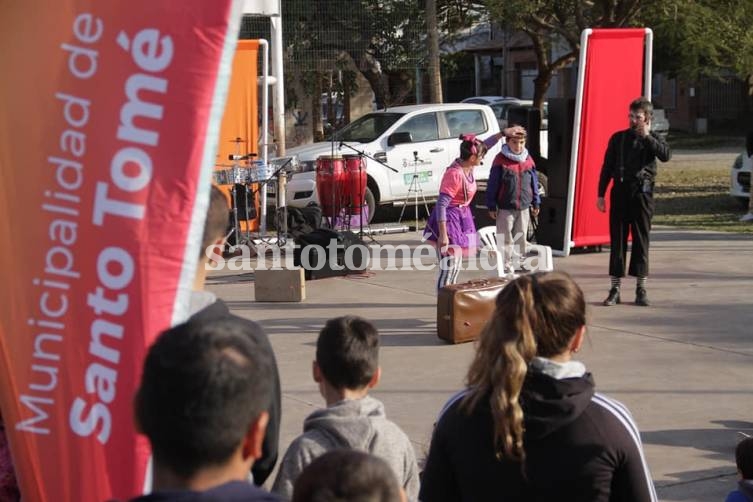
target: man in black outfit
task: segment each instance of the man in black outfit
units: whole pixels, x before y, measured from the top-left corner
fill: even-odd
[[[620,303],[620,279],[625,276],[625,268],[628,234],[632,233],[632,248],[628,274],[637,277],[635,304],[648,307],[649,303],[646,291],[646,282],[649,271],[649,236],[654,208],[653,190],[657,171],[656,158],[665,163],[672,155],[666,142],[650,130],[653,106],[649,100],[642,97],[631,102],[629,109],[630,128],[616,132],[609,140],[599,180],[597,206],[599,211],[606,212],[605,193],[611,180],[613,184],[610,194],[610,259],[609,272],[611,279],[611,289],[603,304],[609,306]]]

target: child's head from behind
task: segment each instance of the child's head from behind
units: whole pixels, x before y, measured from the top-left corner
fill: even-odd
[[[379,336],[376,328],[368,321],[362,318],[354,316],[346,316],[330,319],[321,330],[317,341],[316,356],[316,362],[323,376],[331,386],[337,389],[361,389],[367,387],[371,383],[378,371]]]
[[[753,480],[753,437],[748,437],[739,442],[735,451],[735,456],[737,468],[742,479]]]
[[[307,466],[295,482],[292,502],[399,502],[404,500],[402,491],[395,476],[390,467],[384,460],[364,452],[354,450],[341,449],[330,451],[319,457]]]
[[[249,433],[253,431],[253,458],[259,458],[273,388],[271,363],[252,338],[249,323],[230,317],[219,319],[193,319],[162,332],[150,348],[144,362],[141,384],[134,400],[136,422],[140,430],[150,441],[156,465],[173,473],[180,478],[190,479],[203,469],[216,469],[233,463],[238,449],[249,441]]]

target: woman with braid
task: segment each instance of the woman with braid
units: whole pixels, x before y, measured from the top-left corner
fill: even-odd
[[[467,388],[450,399],[441,412],[433,436],[423,476],[419,499],[424,502],[453,501],[610,501],[648,502],[656,500],[654,488],[643,454],[638,430],[628,410],[619,402],[595,393],[593,378],[582,363],[571,359],[583,342],[586,320],[584,294],[569,275],[559,272],[521,276],[506,286],[496,300],[496,310],[481,336],[475,357],[467,374]]]

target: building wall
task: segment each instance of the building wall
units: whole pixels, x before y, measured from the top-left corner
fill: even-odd
[[[725,132],[733,132],[739,127],[744,126],[751,114],[751,105],[746,82],[730,74],[726,80],[705,78],[695,82],[672,79],[656,74],[653,81],[652,100],[663,107],[670,122],[671,129],[689,132]]]

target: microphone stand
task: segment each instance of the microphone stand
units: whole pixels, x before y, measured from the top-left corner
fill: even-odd
[[[396,173],[400,172],[398,170],[393,168],[384,162],[383,162],[368,154],[361,150],[359,150],[352,146],[342,141],[338,144],[340,149],[344,146],[355,152],[376,162],[380,164]]]

